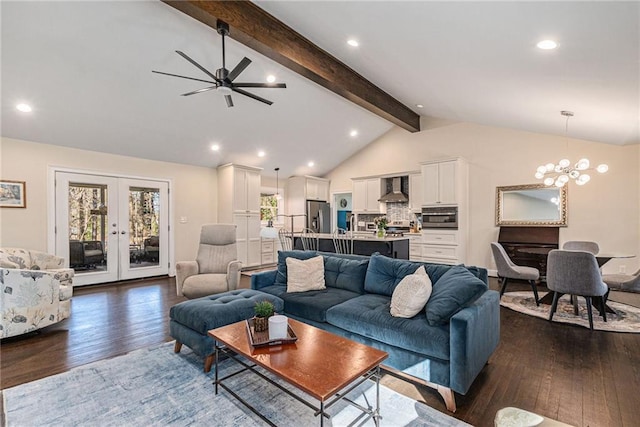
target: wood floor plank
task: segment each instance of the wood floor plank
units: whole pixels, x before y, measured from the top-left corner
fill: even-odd
[[[503,407],[514,406],[577,426],[604,427],[637,426],[640,412],[640,335],[594,331],[575,326],[550,322],[501,308],[501,338],[499,346],[466,395],[456,395],[458,410],[453,416],[476,426],[492,426],[496,412]],[[75,367],[171,340],[168,328],[170,307],[186,299],[176,296],[174,279],[168,277],[73,289],[72,317],[60,323],[27,335],[0,341],[0,385],[2,389],[66,371]],[[446,413],[443,401],[436,391],[385,375],[382,384]],[[240,287],[248,287],[250,279],[243,274]],[[636,295],[630,302],[640,306],[640,295]],[[512,290],[529,290],[525,284],[520,289],[515,283]],[[491,288],[498,289],[497,281],[491,279]]]

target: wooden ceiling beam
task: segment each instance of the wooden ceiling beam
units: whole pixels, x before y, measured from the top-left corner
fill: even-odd
[[[204,1],[194,0],[188,1],[162,0],[167,4],[195,19],[215,29],[217,18],[230,25],[230,37],[278,63],[307,78],[375,114],[411,132],[420,132],[420,116],[347,66],[250,1]]]

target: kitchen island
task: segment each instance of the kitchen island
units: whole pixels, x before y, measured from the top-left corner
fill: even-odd
[[[353,250],[354,254],[369,256],[377,252],[388,257],[402,259],[409,259],[409,240],[408,236],[379,238],[370,233],[354,235]],[[333,235],[328,233],[317,233],[319,241],[319,251],[326,252],[335,252],[333,241]],[[303,249],[299,234],[294,235],[294,249],[301,250]]]

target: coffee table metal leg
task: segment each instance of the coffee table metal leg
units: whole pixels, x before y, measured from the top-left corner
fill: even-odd
[[[379,426],[380,414],[380,367],[379,364],[376,368],[376,407],[375,412],[373,416],[373,419],[376,426],[377,427]]]
[[[219,347],[216,341],[215,346],[215,392],[216,396],[218,394],[219,376]]]
[[[320,404],[320,426],[323,427],[324,425],[324,401],[321,401]]]

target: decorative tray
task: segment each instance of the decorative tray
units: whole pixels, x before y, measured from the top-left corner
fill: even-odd
[[[249,339],[250,344],[255,347],[259,347],[264,346],[286,344],[295,342],[298,338],[293,330],[290,325],[287,325],[287,338],[280,338],[272,340],[269,339],[269,332],[268,330],[261,332],[255,332],[254,327],[254,323],[253,318],[246,320],[246,327]]]

